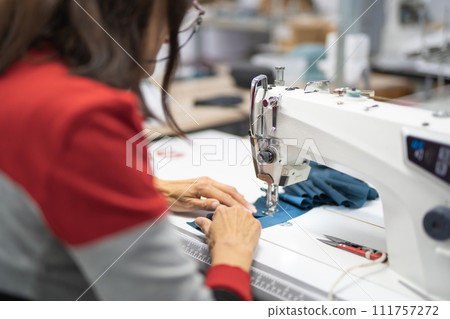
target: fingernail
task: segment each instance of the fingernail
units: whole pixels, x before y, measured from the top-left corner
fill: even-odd
[[[199,227],[201,227],[201,221],[197,219],[195,220],[195,224]]]
[[[257,211],[256,207],[254,205],[250,204],[247,205],[247,206],[252,213],[256,213]]]
[[[216,201],[212,203],[212,208],[215,209],[220,205],[220,202]]]

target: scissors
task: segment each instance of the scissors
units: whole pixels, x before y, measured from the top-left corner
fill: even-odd
[[[382,256],[382,252],[371,248],[353,243],[333,236],[325,235],[328,240],[318,238],[318,240],[322,242],[331,246],[339,248],[358,255],[371,260],[376,260]]]

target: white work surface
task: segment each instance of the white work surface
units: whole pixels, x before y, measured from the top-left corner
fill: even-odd
[[[350,209],[342,207],[325,206],[313,209],[305,214],[290,221],[291,226],[278,225],[263,229],[254,260],[322,291],[327,292],[344,270],[354,265],[365,263],[367,259],[319,242],[316,238],[323,238],[324,234],[337,237],[373,248],[386,250],[384,234],[381,200],[372,200],[360,209]],[[250,142],[246,139],[213,130],[209,130],[188,135],[190,142],[177,138],[163,139],[152,144],[150,148],[154,175],[162,179],[175,180],[208,176],[218,181],[234,186],[251,202],[264,195],[260,188],[266,187],[265,183],[256,178],[251,157]],[[417,295],[400,283],[397,275],[389,269],[388,263],[356,269],[342,280],[335,291],[337,297],[346,300],[420,300],[421,296]],[[196,235],[204,236],[199,232],[185,223],[206,212],[169,216],[173,224]]]

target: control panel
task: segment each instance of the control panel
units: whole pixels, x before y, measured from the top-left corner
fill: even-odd
[[[450,145],[445,144],[410,135],[406,136],[407,142],[407,154],[408,158],[411,162],[447,183],[450,184]]]

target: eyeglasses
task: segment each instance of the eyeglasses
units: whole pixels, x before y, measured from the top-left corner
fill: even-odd
[[[201,7],[197,0],[193,0],[193,7],[195,8],[190,9],[185,15],[183,19],[179,29],[179,33],[181,33],[185,32],[194,27],[201,24],[202,20],[202,16],[205,14],[205,10]]]
[[[182,21],[179,29],[178,34],[184,34],[190,30],[192,30],[191,34],[184,40],[182,44],[177,47],[177,52],[187,45],[189,42],[199,30],[202,22],[202,17],[205,13],[205,11],[198,2],[197,0],[194,0],[193,3],[194,8],[190,9],[185,15]],[[152,63],[165,61],[169,59],[169,56],[162,58],[152,61],[148,61]]]

